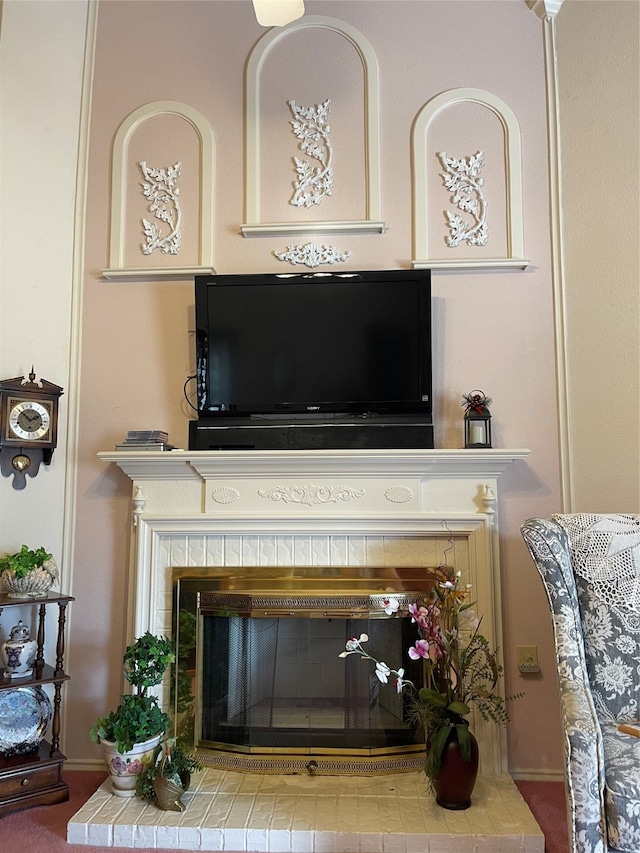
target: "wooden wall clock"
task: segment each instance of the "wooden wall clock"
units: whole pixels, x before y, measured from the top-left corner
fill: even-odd
[[[0,469],[5,477],[13,476],[13,488],[22,490],[26,484],[26,475],[33,477],[37,475],[41,462],[49,466],[57,441],[58,403],[63,391],[61,387],[43,379],[37,380],[33,371],[26,377],[19,377],[0,381]]]

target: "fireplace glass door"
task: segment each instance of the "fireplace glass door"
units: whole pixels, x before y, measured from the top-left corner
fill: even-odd
[[[406,651],[418,637],[409,619],[383,619],[245,617],[205,614],[202,618],[202,658],[200,743],[216,747],[225,746],[254,752],[278,750],[316,752],[363,750],[384,750],[414,743],[415,731],[408,712],[406,692],[398,693],[392,676],[386,685],[377,678],[373,663],[355,655],[339,658],[348,639],[366,633],[369,638],[364,647],[394,670],[405,667],[405,675],[420,686],[421,666],[406,657]]]
[[[189,736],[204,764],[263,772],[296,772],[312,756],[320,766],[336,768],[342,759],[353,769],[359,760],[384,762],[384,772],[419,767],[425,741],[411,714],[409,692],[397,690],[395,675],[384,684],[376,674],[375,663],[357,654],[340,657],[349,639],[368,635],[363,647],[370,655],[393,670],[404,669],[404,678],[422,687],[423,667],[406,653],[419,636],[412,619],[384,612],[388,597],[397,597],[405,614],[410,603],[424,603],[434,580],[428,569],[370,569],[332,569],[319,576],[319,569],[174,570],[174,635],[178,652],[172,694],[177,730]],[[407,767],[390,765],[386,759],[412,755]]]

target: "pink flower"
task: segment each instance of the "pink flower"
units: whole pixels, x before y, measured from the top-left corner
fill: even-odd
[[[415,642],[414,646],[413,646],[408,649],[408,655],[413,660],[418,660],[422,658],[426,659],[429,658],[429,645],[428,640],[420,639]]]

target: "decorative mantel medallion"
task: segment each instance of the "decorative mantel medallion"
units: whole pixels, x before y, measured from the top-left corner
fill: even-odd
[[[405,503],[411,500],[414,496],[414,491],[410,488],[406,486],[396,485],[388,488],[384,493],[387,500],[393,503]]]
[[[211,498],[217,503],[225,505],[232,504],[239,500],[240,494],[237,489],[229,487],[220,487],[211,492]]]

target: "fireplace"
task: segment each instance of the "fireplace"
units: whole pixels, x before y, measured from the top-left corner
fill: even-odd
[[[186,577],[200,567],[227,575],[245,589],[249,579],[270,567],[304,570],[317,582],[344,567],[353,572],[380,566],[386,570],[417,568],[427,575],[429,567],[439,566],[446,550],[448,564],[461,571],[463,582],[472,584],[478,611],[483,614],[483,632],[491,644],[501,647],[501,614],[498,500],[498,478],[505,468],[527,456],[527,450],[377,450],[369,451],[222,451],[120,452],[99,454],[104,461],[115,463],[133,480],[131,525],[132,534],[128,630],[130,638],[145,632],[172,633],[174,570]],[[480,742],[480,774],[505,774],[508,766],[505,731],[474,716],[470,722]],[[257,757],[253,744],[232,744],[228,752],[236,761]],[[306,765],[314,759],[307,744],[293,772],[308,772]],[[171,691],[167,681],[160,694],[164,706],[170,708]],[[335,637],[335,654],[344,648],[343,635]],[[358,746],[368,751],[373,762],[378,745]],[[308,619],[310,631],[319,620]]]
[[[174,568],[172,635],[179,654],[171,687],[178,730],[189,735],[202,762],[209,766],[262,773],[319,773],[342,774],[406,772],[420,769],[424,763],[424,738],[411,713],[410,697],[379,681],[371,664],[357,656],[339,657],[349,639],[367,634],[369,650],[394,670],[405,669],[405,677],[419,687],[423,685],[423,667],[405,654],[418,637],[416,625],[410,619],[388,614],[389,599],[395,598],[402,614],[412,604],[423,604],[434,583],[434,571],[420,567],[295,567]]]
[[[472,586],[489,644],[501,647],[498,477],[507,466],[525,459],[527,450],[433,450],[425,451],[120,452],[100,454],[105,461],[117,464],[133,481],[128,631],[131,638],[147,631],[169,634],[172,629],[174,572],[185,578],[200,574],[223,575],[245,595],[256,596],[255,582],[264,574],[293,575],[290,588],[300,594],[294,612],[300,611],[307,581],[316,586],[349,573],[366,579],[366,597],[380,593],[366,575],[379,567],[385,572],[415,571],[424,578],[445,558]],[[186,793],[187,807],[180,815],[130,801],[115,803],[107,781],[67,825],[69,843],[185,850],[246,850],[281,853],[293,850],[392,851],[496,849],[543,853],[544,837],[508,774],[505,731],[472,717],[471,724],[480,744],[480,773],[471,810],[444,814],[428,791],[424,773],[377,772],[361,767],[359,777],[336,775],[322,763],[332,756],[302,755],[287,747],[298,768],[242,773],[210,766],[199,776],[197,787]],[[324,714],[344,729],[344,722],[314,694],[312,710],[300,696],[301,714]],[[317,650],[321,641],[312,633],[329,617],[306,618],[306,644]],[[328,661],[343,643],[343,633],[335,634],[319,659]],[[297,660],[296,681],[310,681],[308,670],[319,661]],[[243,750],[224,750],[233,758],[262,760],[242,744]],[[199,671],[194,657],[184,672],[191,684]],[[240,603],[246,619],[258,601],[245,599]],[[167,683],[160,694],[164,705],[171,706],[171,685]],[[370,762],[387,760],[369,743]],[[337,660],[343,674],[346,663],[367,665],[356,658]],[[306,765],[315,761],[319,767],[312,776]],[[397,620],[373,619],[374,627]],[[272,720],[277,723],[279,708],[273,707]]]

